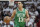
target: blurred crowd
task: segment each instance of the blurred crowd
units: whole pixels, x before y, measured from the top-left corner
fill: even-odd
[[[37,25],[37,27],[40,27],[40,3],[35,4],[33,3],[26,3],[25,5],[24,3],[24,7],[27,11],[28,10],[30,18],[30,22],[29,20],[30,24],[32,21],[33,26]],[[17,8],[17,3],[16,1],[14,6],[8,6],[9,2],[8,1],[6,2],[0,2],[0,23],[1,25],[5,16],[9,16],[10,18],[11,14],[12,16],[13,10]],[[10,21],[10,23],[11,23],[11,22]],[[29,24],[29,23],[28,22],[28,24]],[[34,23],[35,23],[35,24],[34,25]],[[26,25],[27,27],[27,24]]]

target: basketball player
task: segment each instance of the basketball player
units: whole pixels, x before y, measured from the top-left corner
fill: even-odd
[[[14,17],[14,27],[25,27],[26,20],[27,21],[29,21],[29,15],[27,10],[23,8],[23,6],[22,2],[18,2],[18,8],[14,10],[12,16],[11,17],[11,21]]]
[[[14,17],[15,18],[14,21],[14,27],[25,27],[25,22],[28,21],[29,21],[29,15],[27,10],[23,8],[23,6],[22,2],[18,2],[18,8],[14,10],[12,16],[11,17],[11,21]]]

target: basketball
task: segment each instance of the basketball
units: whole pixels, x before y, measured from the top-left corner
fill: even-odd
[[[4,22],[7,24],[9,24],[10,20],[10,18],[11,17],[8,16],[4,17]]]

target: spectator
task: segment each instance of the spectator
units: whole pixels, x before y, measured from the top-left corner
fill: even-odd
[[[35,26],[40,27],[40,14],[36,17],[35,22],[37,25]]]
[[[9,8],[10,10],[11,15],[13,12],[13,6],[10,6]]]
[[[3,11],[2,10],[4,9],[0,8],[0,20],[3,20]]]
[[[8,14],[10,18],[11,16],[11,14],[9,10]]]
[[[40,14],[40,6],[37,6],[37,10]]]
[[[29,10],[30,18],[30,20],[28,24],[30,27],[30,25],[33,26],[33,24],[31,24],[35,22],[34,21],[37,15],[38,15],[38,11],[35,10],[37,9],[33,9],[33,8]]]

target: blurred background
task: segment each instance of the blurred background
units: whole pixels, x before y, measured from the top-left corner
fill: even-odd
[[[4,27],[3,20],[5,16],[9,16],[9,18],[12,14],[13,10],[17,8],[17,5],[18,1],[24,2],[23,3],[24,6],[22,7],[26,9],[27,10],[28,10],[30,18],[30,22],[32,22],[32,27],[40,27],[40,0],[16,0],[14,1],[14,5],[13,6],[9,6],[9,1],[7,0],[0,0],[0,27],[3,27],[3,25]],[[13,19],[10,23],[14,22],[14,19]],[[24,25],[27,26],[27,25],[28,24]],[[13,25],[14,27],[14,24]],[[30,23],[30,25],[31,25],[31,24]]]

